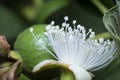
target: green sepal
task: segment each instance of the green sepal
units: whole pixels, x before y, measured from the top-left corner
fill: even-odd
[[[95,39],[103,38],[106,39],[110,39],[111,37],[110,33],[106,32],[100,34],[97,34],[95,37]]]
[[[31,73],[34,66],[40,62],[47,59],[54,59],[54,58],[51,54],[50,55],[48,51],[45,51],[47,50],[43,48],[41,44],[38,44],[35,38],[30,31],[30,28],[29,28],[25,30],[21,33],[19,35],[17,38],[17,40],[15,42],[14,47],[14,51],[17,51],[20,55],[22,59],[22,63],[23,67],[26,71]],[[38,38],[47,49],[51,50],[49,46],[48,47],[48,42],[47,38],[44,34],[46,26],[45,24],[41,25],[35,25],[30,27],[33,27],[34,31],[33,31],[35,36]]]
[[[7,56],[15,60],[20,60],[18,61],[22,62],[22,59],[19,53],[15,51],[10,51],[9,55]]]

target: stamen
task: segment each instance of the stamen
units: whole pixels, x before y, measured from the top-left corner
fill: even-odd
[[[30,31],[31,32],[33,32],[33,28],[31,26]]]
[[[73,24],[76,24],[76,20],[73,20]]]
[[[66,21],[68,21],[68,16],[65,16],[64,19]]]
[[[61,28],[57,25],[58,26],[53,26],[53,23],[50,24],[50,28],[49,26],[45,33],[47,36],[51,46],[57,57],[58,61],[61,61],[66,63],[67,64],[77,65],[81,67],[86,70],[90,70],[92,71],[100,69],[108,64],[112,61],[114,57],[114,53],[116,52],[116,49],[114,41],[112,43],[110,40],[104,41],[104,38],[100,38],[97,40],[94,39],[95,36],[95,32],[92,31],[92,29],[88,29],[90,30],[86,33],[85,27],[80,25],[76,25],[77,20],[73,20],[73,27],[75,28],[70,27],[70,25],[65,21],[68,21],[68,17],[66,15],[64,18],[65,22],[62,23],[62,27]],[[33,30],[29,30],[32,31],[33,33]]]
[[[51,25],[49,25],[46,27],[46,31],[51,29]]]
[[[51,25],[54,25],[56,23],[53,21],[51,21]]]
[[[73,20],[74,31],[76,28],[75,23],[76,25],[76,20]]]
[[[57,57],[49,50],[45,47],[43,43],[39,42],[39,40],[35,35],[33,31],[34,30],[32,26],[29,30],[36,41],[37,42],[41,45],[39,46],[41,46],[48,52],[55,58],[57,59]],[[46,34],[47,36],[47,33],[43,33]]]
[[[62,23],[62,27],[65,27],[66,25],[66,23]]]
[[[81,25],[77,25],[77,28],[80,29]]]
[[[69,24],[66,24],[66,33],[68,28],[69,28]]]
[[[59,30],[60,26],[59,28],[59,24],[58,26],[57,24],[55,28],[58,30]]]
[[[89,32],[92,32],[92,29],[89,29]]]
[[[104,42],[104,38],[99,38],[99,42],[102,43]]]
[[[95,32],[91,32],[89,36],[89,38],[94,38],[95,36]]]
[[[72,32],[72,28],[70,26],[68,29],[69,32]]]
[[[85,28],[82,26],[80,26],[80,30],[83,31],[85,31]]]
[[[108,45],[111,45],[111,43],[109,39],[107,41]]]
[[[91,35],[95,36],[95,32],[91,32]]]
[[[48,33],[46,32],[44,32],[44,35],[48,36]]]
[[[66,24],[66,27],[69,27],[69,24]]]

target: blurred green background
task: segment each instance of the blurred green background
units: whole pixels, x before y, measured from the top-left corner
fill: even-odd
[[[65,16],[69,16],[69,21],[71,24],[72,20],[76,19],[78,23],[79,23],[84,26],[88,29],[89,28],[93,28],[93,29],[97,34],[105,31],[105,29],[102,21],[103,13],[105,12],[104,8],[107,9],[111,8],[115,3],[111,0],[0,0],[0,33],[1,35],[5,35],[10,44],[13,45],[14,42],[18,34],[22,31],[28,27],[29,27],[36,24],[46,24],[50,23],[51,20],[53,20],[57,23],[56,24],[62,25],[61,24],[63,21],[63,17]],[[98,4],[102,4],[102,6],[100,5]]]
[[[5,35],[7,39],[11,46],[11,49],[13,49],[13,45],[19,33],[31,26],[38,24],[48,24],[53,20],[56,22],[54,23],[61,25],[61,24],[64,20],[64,16],[68,16],[69,18],[69,22],[71,25],[72,21],[72,20],[76,19],[77,20],[77,24],[81,24],[81,25],[85,26],[86,29],[92,28],[96,33],[97,34],[102,33],[107,31],[104,26],[102,19],[105,12],[116,4],[114,0],[0,0],[0,35]],[[26,80],[22,78],[26,78],[25,77],[22,73],[21,75],[22,77],[20,80]],[[99,74],[95,76],[99,76]],[[100,79],[102,80],[101,77]],[[106,76],[105,74],[104,76]]]

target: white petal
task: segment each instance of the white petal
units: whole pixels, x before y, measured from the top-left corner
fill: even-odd
[[[66,68],[64,69],[68,68],[69,65],[65,64],[65,63],[54,60],[45,60],[39,63],[33,68],[33,72],[40,72],[40,71],[52,68],[59,68],[57,67],[62,68]]]
[[[75,79],[78,80],[92,80],[92,77],[89,72],[88,72],[84,69],[78,66],[72,65],[70,65],[69,68],[74,74],[75,75]]]
[[[53,65],[57,64],[57,61],[53,60],[45,60],[39,63],[33,68],[33,72],[37,72],[43,70],[44,70],[44,67],[45,69],[50,67],[49,66],[55,64]],[[47,66],[48,66],[48,67],[47,67]]]
[[[33,68],[33,72],[38,72],[46,69],[55,68],[57,67],[58,69],[58,67],[64,69],[68,69],[72,71],[74,75],[76,80],[92,80],[92,76],[89,72],[82,68],[76,65],[70,65],[66,64],[63,62],[61,62],[53,60],[45,60],[39,63]]]

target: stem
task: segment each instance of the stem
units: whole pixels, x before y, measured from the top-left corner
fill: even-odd
[[[20,63],[20,61],[18,61],[14,63],[10,70],[9,70],[6,78],[8,79],[6,80],[14,80],[15,73]]]
[[[108,9],[98,0],[91,0],[92,3],[99,9],[102,14],[106,13]]]
[[[61,79],[59,80],[75,80],[74,73],[73,75],[72,71],[68,70],[64,70],[66,69],[62,70],[61,77]]]

